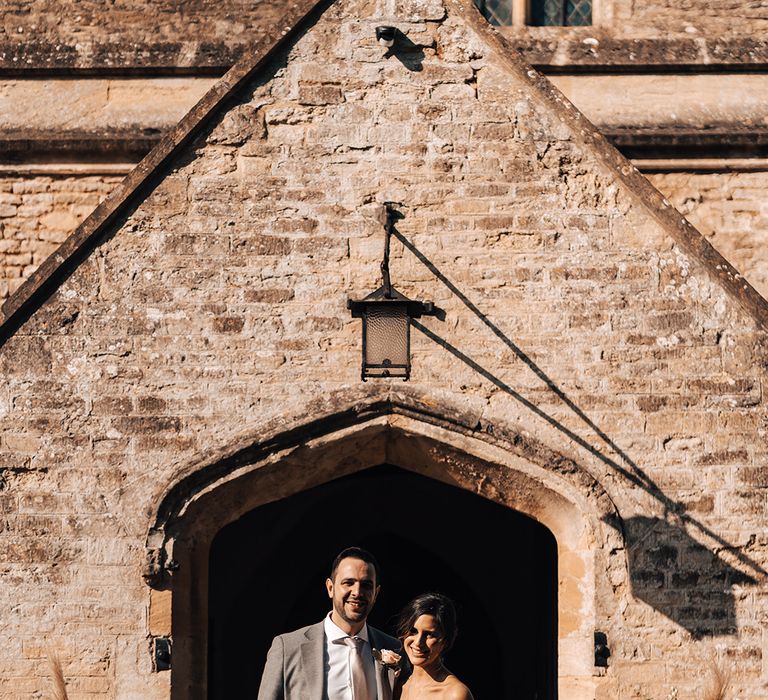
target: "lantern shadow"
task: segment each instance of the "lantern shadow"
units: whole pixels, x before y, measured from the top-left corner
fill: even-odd
[[[697,541],[684,528],[667,519],[641,516],[634,516],[623,521],[628,554],[630,579],[633,595],[688,631],[695,640],[715,636],[734,635],[737,631],[735,596],[732,587],[736,585],[755,585],[756,579],[733,567],[720,556]]]
[[[663,508],[664,518],[631,518],[626,523],[611,520],[607,524],[622,532],[627,526],[636,544],[630,555],[630,577],[637,596],[696,636],[707,634],[730,634],[735,626],[734,600],[731,591],[716,588],[737,583],[749,585],[767,577],[766,571],[745,552],[735,547],[687,512],[685,504],[669,497],[639,465],[623,450],[519,347],[497,326],[405,236],[393,227],[392,234],[430,270],[434,276],[511,351],[582,423],[590,440],[562,423],[464,352],[416,320],[411,321],[412,326],[533,413],[623,478],[631,485],[648,493]],[[665,587],[657,587],[658,581],[646,577],[653,555],[652,549],[646,551],[638,533],[647,532],[650,526],[659,532],[653,543],[668,541],[681,556],[684,566],[678,578],[664,579],[664,583],[676,586],[677,599]],[[704,605],[693,602],[699,594],[708,596],[711,605],[720,605],[723,612],[721,619],[708,619],[701,625],[693,618]],[[711,577],[702,571],[697,578],[691,568],[694,562],[711,569]],[[728,551],[734,563],[729,565],[715,553],[721,550]],[[689,531],[712,543],[712,549],[707,548],[692,537]],[[745,574],[734,566],[750,570],[751,574]]]
[[[668,498],[637,465],[630,470],[547,413],[471,358],[417,321],[412,320],[414,327],[571,440],[654,497],[681,525],[670,524],[672,519],[638,516],[623,520],[605,520],[607,524],[623,533],[627,542],[630,581],[634,595],[688,631],[694,639],[736,633],[735,598],[729,587],[736,584],[749,585],[757,583],[757,578],[740,571],[689,535],[686,528],[693,529],[714,542],[717,549],[728,550],[739,563],[753,570],[758,577],[765,577],[766,572],[746,554],[737,550],[715,533],[684,511],[685,505]],[[676,569],[670,568],[673,561],[679,563]]]
[[[394,45],[390,47],[384,56],[385,58],[394,57],[408,70],[412,72],[421,72],[423,69],[423,61],[425,57],[423,48],[411,40],[400,30],[396,28]]]

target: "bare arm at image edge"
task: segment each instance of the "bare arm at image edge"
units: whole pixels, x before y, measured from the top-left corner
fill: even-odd
[[[267,658],[258,692],[258,700],[283,700],[284,696],[284,657],[283,642],[280,637],[275,637],[268,653]]]

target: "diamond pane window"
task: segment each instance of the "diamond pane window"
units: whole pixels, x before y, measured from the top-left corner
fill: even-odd
[[[525,22],[525,3],[516,2],[516,0],[475,0],[475,4],[490,23],[495,26],[521,26],[525,23],[533,26],[590,26],[592,22],[592,0],[528,0],[528,21]],[[518,9],[513,9],[516,4]]]
[[[592,22],[592,0],[531,0],[530,9],[531,9],[530,24],[534,26],[589,26]]]
[[[510,26],[513,24],[512,9],[512,0],[475,0],[475,2],[481,12],[491,25],[498,26]]]
[[[565,23],[568,26],[588,26],[592,24],[592,4],[591,0],[566,0]]]

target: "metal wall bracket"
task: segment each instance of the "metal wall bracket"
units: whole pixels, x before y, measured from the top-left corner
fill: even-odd
[[[608,668],[608,659],[611,654],[608,644],[606,632],[595,631],[594,636],[594,665],[597,667]]]
[[[171,659],[172,643],[170,638],[166,637],[154,637],[152,641],[153,647],[154,670],[158,672],[170,670],[171,666]]]

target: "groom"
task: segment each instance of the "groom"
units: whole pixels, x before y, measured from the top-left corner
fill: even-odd
[[[379,593],[379,568],[375,558],[368,552],[356,546],[343,550],[334,561],[326,586],[333,610],[321,622],[275,638],[269,651],[258,694],[258,700],[391,700],[393,683],[397,674],[396,665],[387,664],[393,652],[400,650],[401,642],[367,625],[366,620]]]

